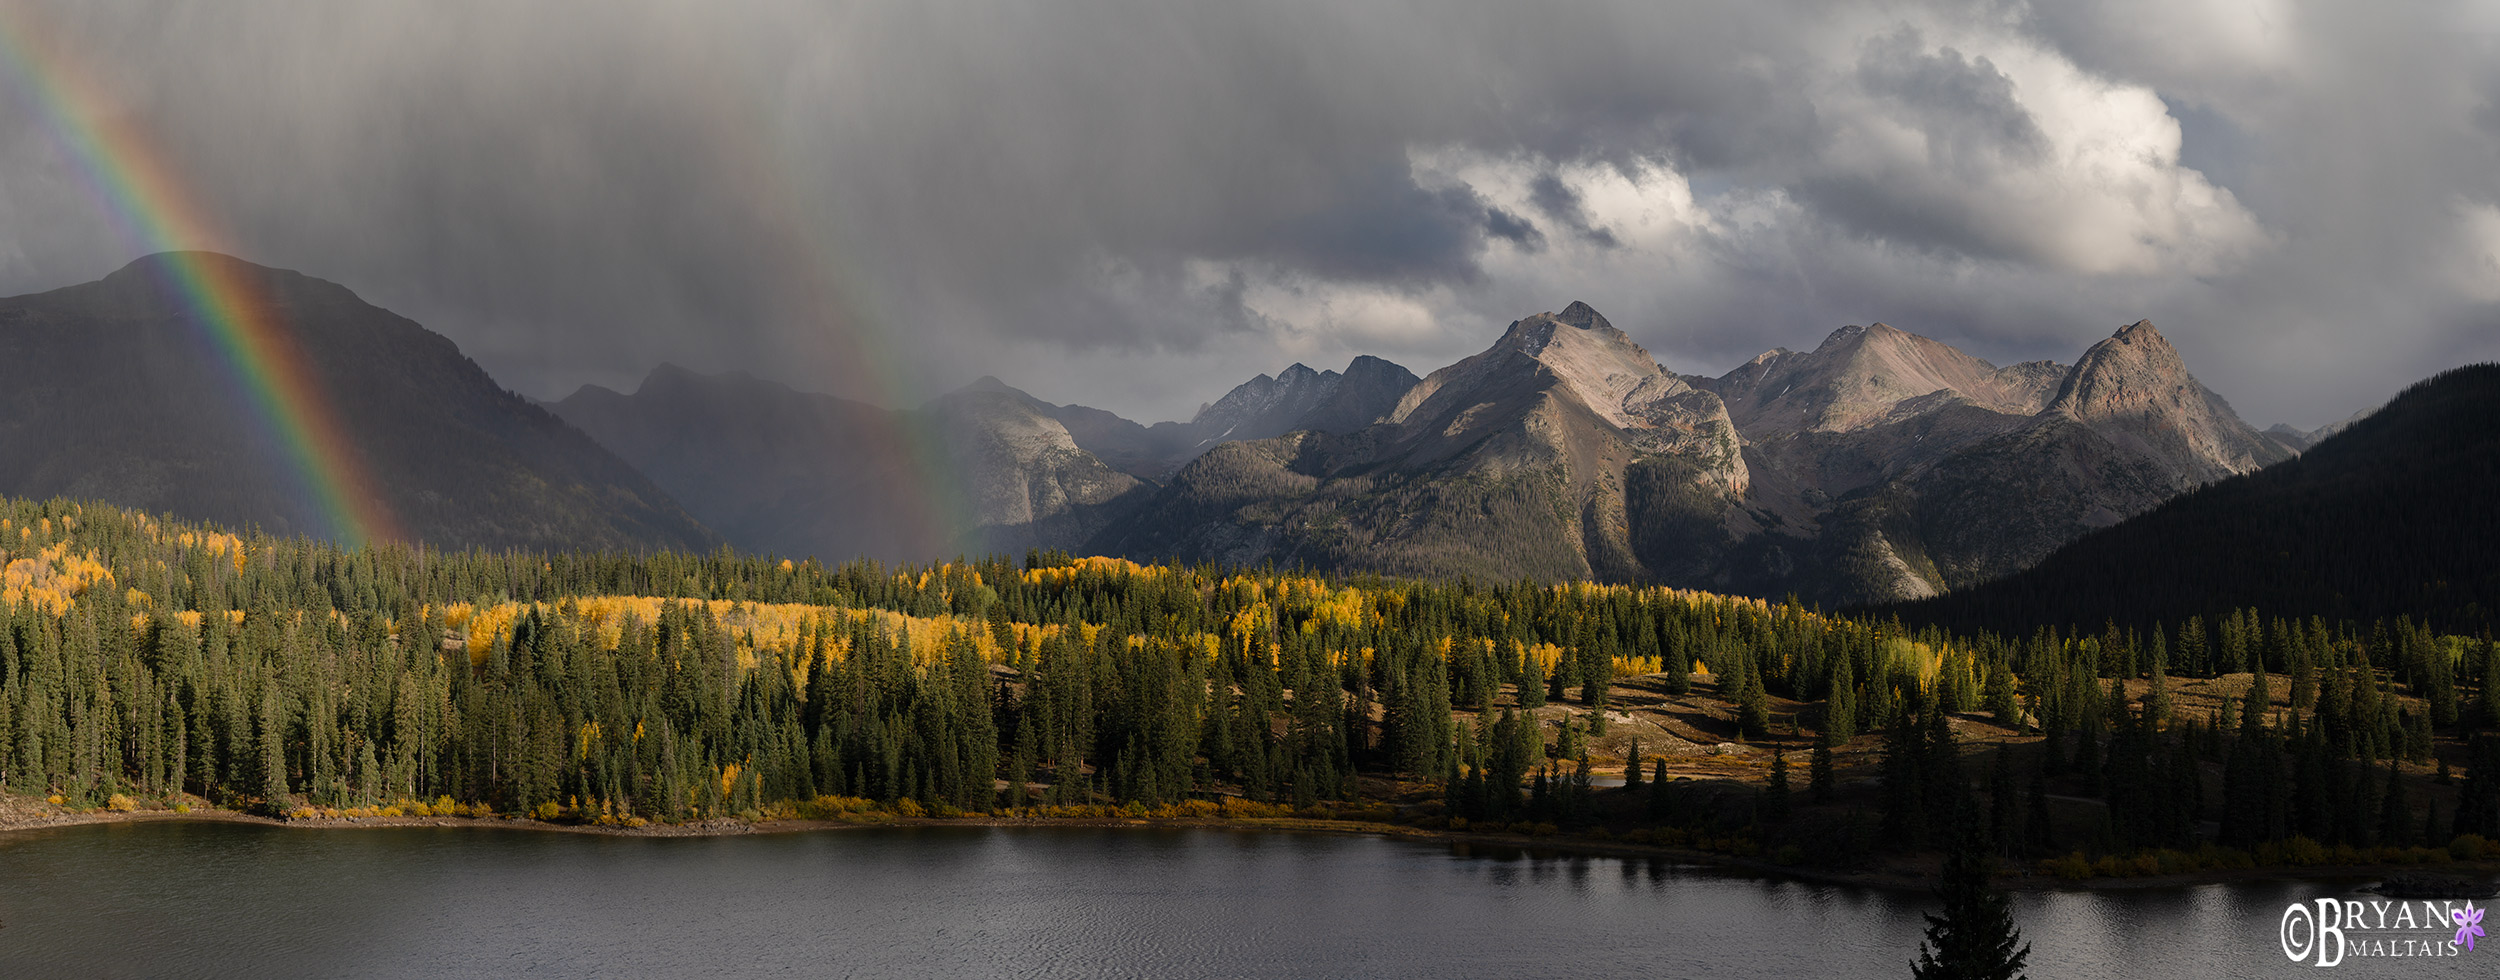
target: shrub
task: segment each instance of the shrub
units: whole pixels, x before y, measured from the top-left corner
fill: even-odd
[[[2042,871],[2068,881],[2078,881],[2091,877],[2095,869],[2092,863],[2079,852],[2074,852],[2062,858],[2043,860],[2041,867]]]
[[[2465,834],[2456,836],[2449,844],[2448,851],[2452,858],[2459,861],[2474,860],[2483,854],[2487,842],[2481,836],[2474,834]]]
[[[137,809],[136,801],[126,794],[116,793],[110,795],[105,809],[115,812],[131,812]]]

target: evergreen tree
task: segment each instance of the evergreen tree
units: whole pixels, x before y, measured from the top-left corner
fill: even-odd
[[[2411,828],[2409,806],[2401,780],[2399,767],[2391,761],[2388,767],[2386,780],[2381,793],[2377,844],[2392,847],[2408,846]]]
[[[1927,926],[1913,974],[1919,980],[2012,980],[2021,976],[2032,947],[2022,941],[2004,897],[1990,888],[1988,860],[1975,835],[1964,834],[1960,843],[1948,852],[1936,894],[1941,910],[1925,916]]]
[[[1817,740],[1813,748],[1810,760],[1810,797],[1817,805],[1832,802],[1836,791],[1834,767],[1834,752],[1827,734]]]
[[[1748,667],[1738,713],[1740,736],[1747,739],[1758,739],[1768,736],[1771,721],[1769,704],[1759,672]]]
[[[2023,839],[2029,853],[2038,854],[2051,852],[2055,846],[2052,816],[2047,800],[2045,775],[2035,770],[2026,791],[2026,820]]]
[[[1775,747],[1768,781],[1763,800],[1763,816],[1771,822],[1783,822],[1788,818],[1791,809],[1789,772],[1783,749]]]
[[[2024,730],[2013,671],[2005,664],[2000,662],[1993,665],[1989,671],[1984,698],[1985,706],[1997,724],[2019,732]]]
[[[1925,839],[1926,785],[1924,768],[1927,758],[1925,740],[1915,712],[1905,712],[1894,724],[1886,739],[1881,764],[1884,838],[1898,845],[1913,847]]]

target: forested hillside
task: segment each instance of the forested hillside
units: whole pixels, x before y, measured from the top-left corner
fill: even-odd
[[[401,806],[613,824],[869,808],[921,814],[1369,799],[1440,826],[1599,828],[1840,863],[1867,847],[1936,841],[1951,822],[1984,818],[2008,854],[2195,847],[2200,819],[2219,818],[2222,844],[2390,846],[2500,830],[2500,768],[2470,733],[2500,730],[2500,703],[2477,692],[2500,668],[2500,649],[2398,618],[2364,624],[2274,619],[2249,610],[2147,630],[1954,637],[1746,599],[1623,586],[1439,583],[1143,565],[1046,553],[925,568],[799,563],[734,555],[446,553],[233,535],[100,506],[55,501],[0,508],[0,787],[80,805],[192,797],[280,814]],[[2051,819],[2043,787],[2101,802]],[[1972,781],[1966,746],[1997,744],[1987,783]],[[1787,751],[1811,754],[1807,790],[1790,796]],[[2432,762],[2465,764],[2461,788],[2429,783]],[[1879,764],[1880,798],[1841,774]],[[1621,765],[1631,786],[1596,790],[1592,773]]]

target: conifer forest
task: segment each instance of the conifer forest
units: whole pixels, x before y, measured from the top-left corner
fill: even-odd
[[[1958,827],[2067,876],[2393,855],[2477,857],[2500,832],[2500,704],[2485,694],[2500,648],[2405,620],[2331,622],[2229,608],[2140,631],[1954,635],[1757,600],[1630,586],[1408,581],[1133,564],[1043,552],[920,568],[806,563],[746,555],[455,553],[240,536],[91,504],[14,501],[0,511],[0,787],[90,807],[204,803],[281,816],[452,814],[635,826],[716,819],[1313,815],[1528,834],[1592,834],[1834,866],[1883,849],[1941,845]]]

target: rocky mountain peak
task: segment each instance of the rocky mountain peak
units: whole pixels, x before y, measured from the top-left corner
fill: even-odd
[[[1613,330],[1611,324],[1600,314],[1584,302],[1575,300],[1554,317],[1560,322],[1584,330],[1594,329]]]
[[[1776,349],[1721,377],[1714,385],[1740,428],[1756,441],[1799,431],[1843,432],[1890,420],[1902,413],[1931,410],[1951,404],[1970,404],[2006,415],[2028,416],[2039,410],[2062,371],[2044,378],[2034,366],[1998,367],[1941,342],[1878,322],[1870,326],[1845,326],[1829,335],[1813,350],[1800,355]]]
[[[2246,425],[2220,396],[2207,389],[2190,374],[2178,352],[2149,321],[2139,320],[2089,348],[2067,375],[2044,415],[2074,419],[2117,443],[2142,451],[2162,464],[2184,487],[2255,469],[2291,455],[2289,449]]]
[[[2192,379],[2176,349],[2148,321],[2138,320],[2088,349],[2065,379],[2049,409],[2081,419],[2131,417],[2163,409],[2186,410],[2202,403],[2202,388]]]

